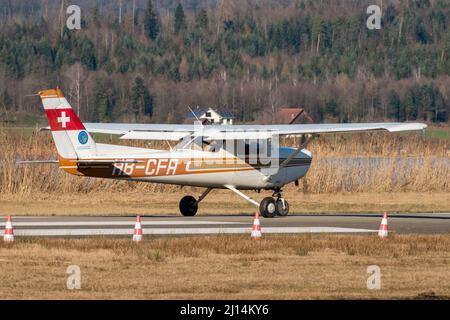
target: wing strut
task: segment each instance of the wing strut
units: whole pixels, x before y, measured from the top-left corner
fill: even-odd
[[[225,187],[234,192],[249,202],[259,207],[260,204],[256,201],[250,197],[246,195],[234,187],[230,185],[225,185]]]

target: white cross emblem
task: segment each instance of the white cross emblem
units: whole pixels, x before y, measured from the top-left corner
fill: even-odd
[[[64,110],[61,114],[61,115],[62,116],[57,118],[57,122],[62,124],[62,128],[66,128],[66,125],[69,121],[70,123],[70,117],[66,117],[66,113]]]

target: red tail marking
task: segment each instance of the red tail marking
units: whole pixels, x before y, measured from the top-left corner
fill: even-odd
[[[49,123],[50,127],[52,131],[75,130],[86,130],[83,124],[75,113],[72,108],[65,108],[63,109],[49,109],[45,110]]]

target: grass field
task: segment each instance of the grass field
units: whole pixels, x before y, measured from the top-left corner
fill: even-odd
[[[72,195],[42,194],[36,194],[21,197],[4,195],[0,196],[0,215],[101,215],[156,214],[179,215],[178,202],[184,194],[191,194],[197,196],[201,193],[201,189],[190,189],[168,193],[136,192],[110,193],[104,192],[84,193],[76,193]],[[290,191],[285,193],[286,199],[290,202],[291,213],[315,213],[336,212],[341,213],[364,212],[444,212],[450,212],[450,193],[410,193],[406,192],[390,193],[345,193],[323,194],[304,194],[298,191]],[[253,214],[256,207],[228,190],[214,190],[200,205],[198,215],[207,214]],[[246,192],[257,201],[270,194],[270,192]]]
[[[0,299],[29,299],[33,298],[54,299],[120,299],[286,299],[393,298],[450,298],[449,280],[450,276],[450,235],[397,235],[381,240],[374,236],[314,235],[293,236],[266,236],[260,241],[250,240],[248,236],[225,236],[174,238],[165,239],[149,238],[137,244],[128,239],[43,239],[21,238],[13,244],[0,243]],[[67,277],[66,270],[69,265],[78,265],[81,270],[81,290],[68,290],[66,286]],[[369,275],[366,268],[371,265],[378,265],[381,270],[381,290],[369,290],[366,285]]]
[[[438,139],[446,141],[450,141],[450,128],[448,127],[431,127],[426,130],[426,136],[430,139]]]

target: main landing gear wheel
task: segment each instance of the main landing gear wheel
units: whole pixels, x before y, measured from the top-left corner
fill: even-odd
[[[289,203],[284,199],[280,198],[276,200],[276,210],[278,215],[281,216],[287,216],[289,212]]]
[[[276,204],[275,200],[271,197],[267,197],[263,199],[260,204],[260,212],[263,217],[268,218],[272,218],[276,216],[277,215]]]
[[[197,212],[198,208],[197,201],[194,197],[190,196],[184,196],[180,201],[179,205],[179,209],[182,215],[185,216],[194,216]]]

